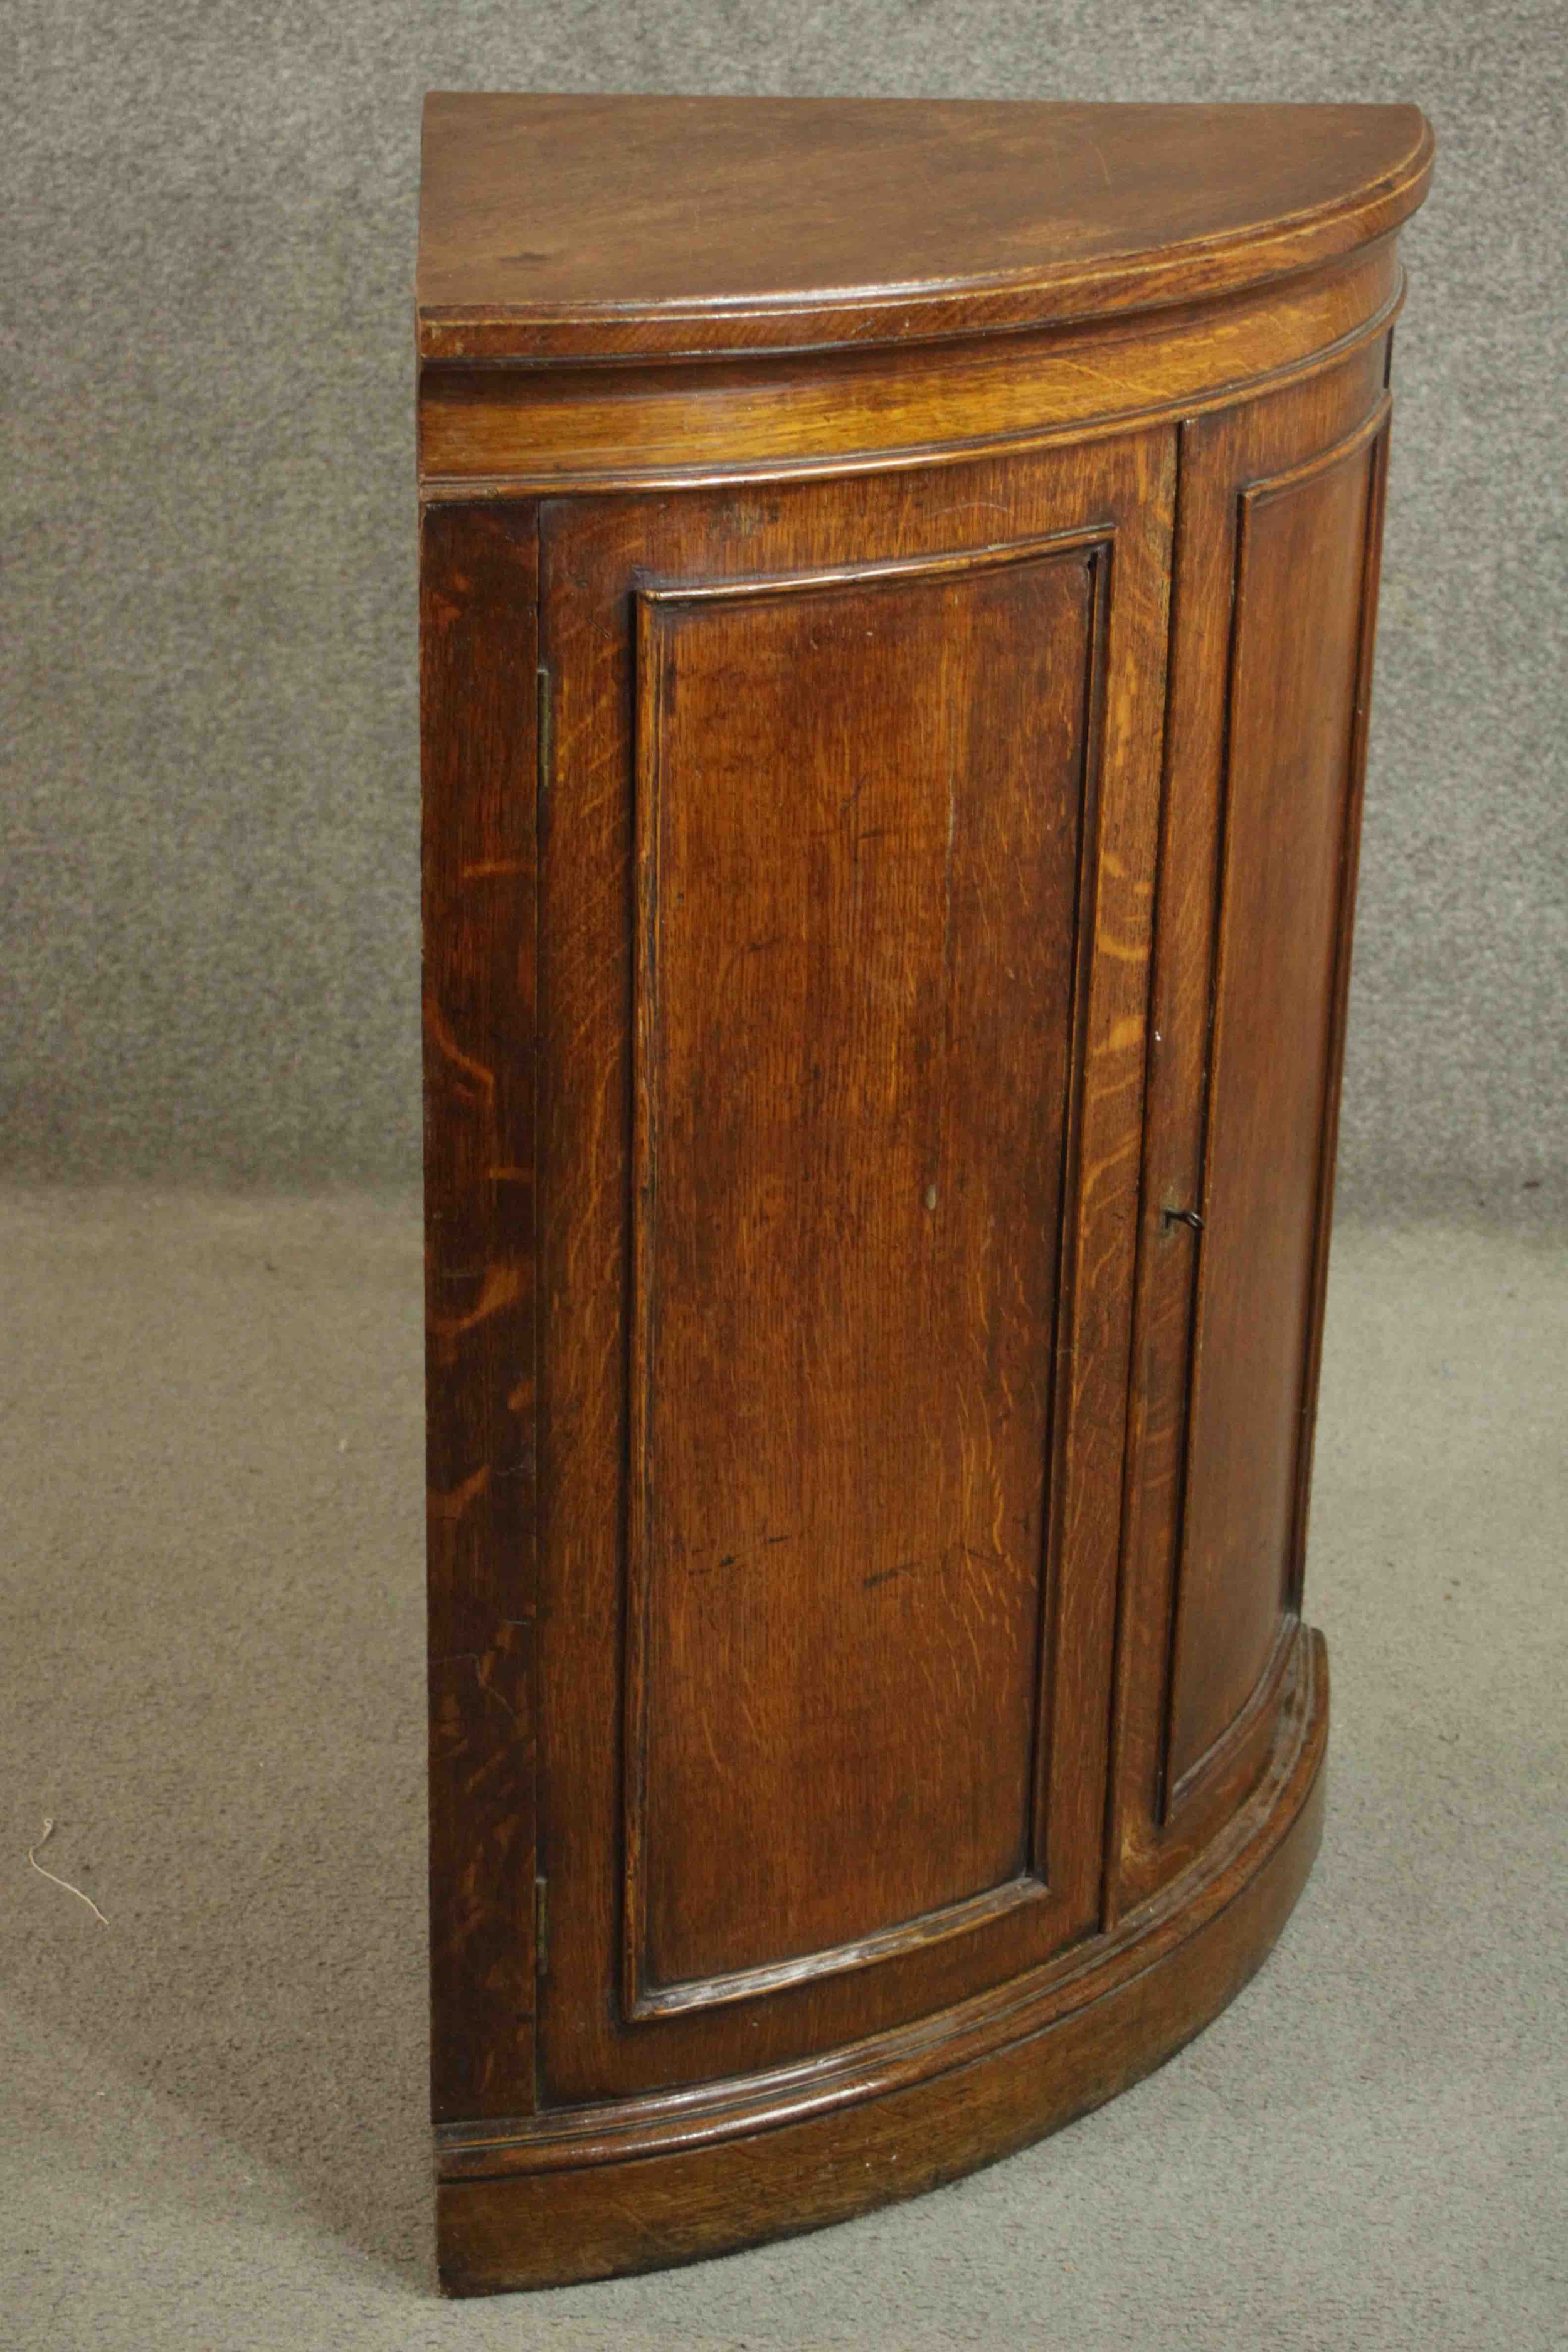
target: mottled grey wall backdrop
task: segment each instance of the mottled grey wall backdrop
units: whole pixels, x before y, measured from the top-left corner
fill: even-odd
[[[416,811],[410,300],[420,96],[427,87],[1034,97],[1420,100],[1439,132],[1436,192],[1405,239],[1413,293],[1398,339],[1394,454],[1341,1195],[1361,1206],[1451,1198],[1500,1207],[1565,1162],[1563,375],[1568,355],[1563,14],[1556,0],[1489,6],[1473,0],[1162,0],[1096,6],[1093,0],[23,0],[4,139],[8,457],[4,482],[7,673],[3,1161],[26,1173],[405,1182],[418,1167]]]

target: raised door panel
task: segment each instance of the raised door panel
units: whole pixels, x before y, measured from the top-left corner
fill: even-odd
[[[735,1998],[851,1944],[953,1926],[953,1907],[1037,1894],[1032,1827],[1045,1487],[1100,542],[705,593],[677,590],[640,600],[640,895],[631,1442],[631,2001],[644,2008]]]
[[[1147,972],[1148,887],[1157,810],[1171,443],[1153,437],[1014,467],[654,503],[600,502],[544,509],[542,595],[554,742],[541,811],[543,1748],[541,1829],[551,1937],[540,2046],[547,2097],[585,2100],[803,2058],[1045,1962],[1100,1924],[1108,1709]]]
[[[1183,429],[1174,635],[1135,1346],[1123,1657],[1119,1696],[1118,1902],[1124,1908],[1193,1854],[1264,1769],[1285,1691],[1300,1663],[1298,1619],[1362,779],[1386,420],[1386,350],[1378,345],[1327,377]]]

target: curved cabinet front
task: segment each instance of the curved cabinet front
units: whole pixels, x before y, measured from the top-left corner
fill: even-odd
[[[1327,1670],[1299,1615],[1386,445],[1388,331],[1398,280],[1387,236],[1310,276],[1099,330],[1123,358],[1124,409],[1084,411],[1086,325],[888,354],[748,360],[726,446],[723,364],[427,372],[423,568],[435,2079],[442,2278],[456,2292],[555,2282],[691,2258],[831,2220],[951,2177],[1082,2112],[1159,2063],[1219,2009],[1268,1949],[1309,1868],[1319,1832]],[[868,376],[908,366],[907,442]],[[658,444],[638,478],[636,417]]]

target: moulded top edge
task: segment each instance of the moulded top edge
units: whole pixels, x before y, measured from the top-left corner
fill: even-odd
[[[426,100],[417,300],[419,353],[429,360],[540,362],[893,342],[1023,327],[1164,306],[1238,290],[1321,262],[1396,228],[1421,203],[1431,173],[1434,138],[1421,110],[1410,105],[1131,105],[904,100],[706,99],[436,93]]]

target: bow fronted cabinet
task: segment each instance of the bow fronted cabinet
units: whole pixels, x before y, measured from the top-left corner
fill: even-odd
[[[1212,2019],[1267,1954],[1304,1881],[1320,1832],[1328,1676],[1300,1601],[1387,446],[1397,230],[1425,194],[1433,141],[1414,107],[1176,107],[440,96],[427,103],[418,302],[425,847],[434,2091],[442,2277],[455,2292],[546,2284],[682,2261],[849,2215],[1010,2151],[1130,2084]]]

